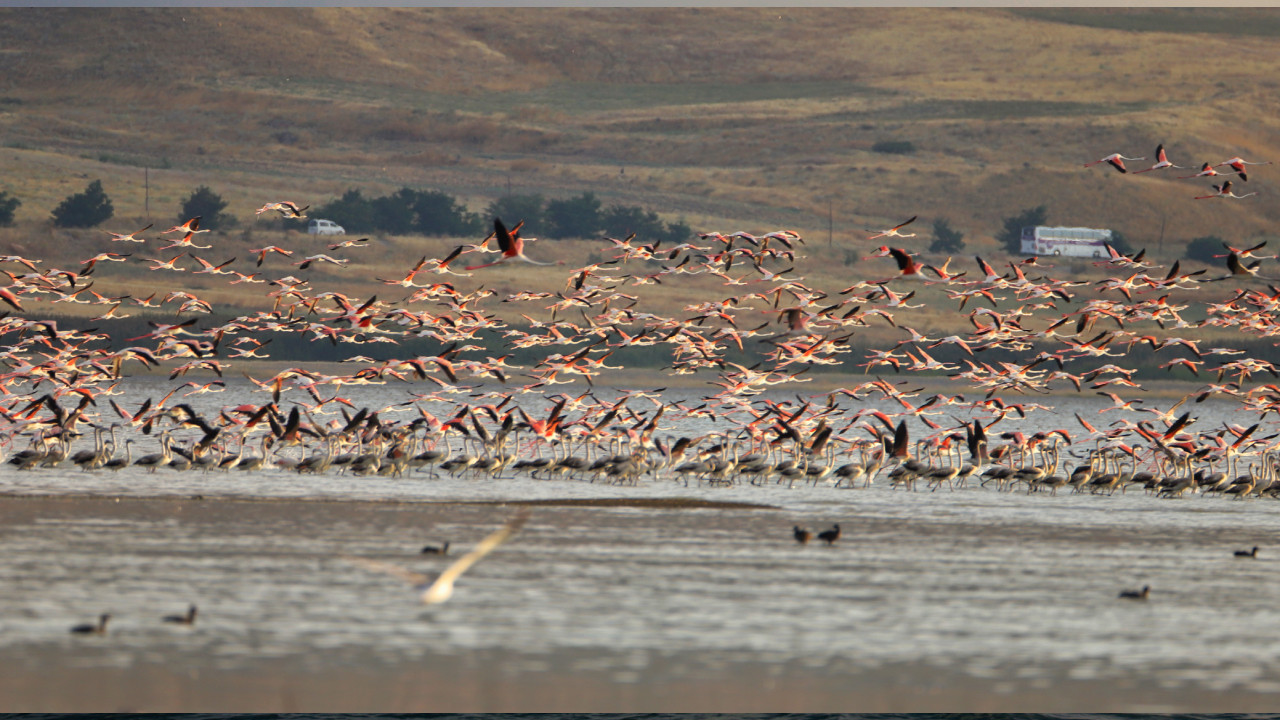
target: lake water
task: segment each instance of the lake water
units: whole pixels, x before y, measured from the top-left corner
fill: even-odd
[[[301,475],[274,469],[254,472],[82,472],[71,467],[23,471],[0,468],[0,647],[26,678],[67,666],[110,673],[130,668],[163,668],[175,659],[202,672],[256,673],[276,662],[306,674],[483,662],[482,673],[509,678],[582,673],[604,686],[658,689],[674,681],[821,677],[876,689],[868,679],[902,667],[1014,697],[1031,689],[1079,683],[1128,688],[1124,708],[1160,707],[1160,693],[1198,691],[1265,700],[1280,689],[1278,544],[1280,503],[1197,496],[1165,501],[1138,490],[1112,495],[998,492],[990,488],[909,492],[878,483],[869,488],[739,483],[727,487],[645,476],[635,486],[511,475],[502,477]],[[424,544],[451,541],[455,557],[505,522],[520,501],[538,501],[524,530],[464,575],[449,603],[424,608],[407,583],[344,561],[343,556],[364,556],[431,574],[450,560],[418,554]],[[836,522],[844,533],[832,547],[794,542],[793,525],[821,531]],[[106,636],[72,637],[68,627],[112,613]],[[200,610],[191,628],[159,622],[195,603]],[[1120,590],[1151,586],[1147,601],[1120,600]],[[1261,546],[1257,559],[1236,559],[1233,550]],[[1047,418],[1049,426],[1076,411],[1065,405]],[[371,406],[387,400],[377,388],[364,398]],[[451,708],[478,707],[459,694]],[[1208,402],[1199,422],[1215,422]],[[602,501],[671,501],[609,505]],[[1100,405],[1080,405],[1095,417]]]

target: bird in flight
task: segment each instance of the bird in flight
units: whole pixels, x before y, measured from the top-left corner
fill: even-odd
[[[1126,157],[1119,153],[1114,153],[1093,162],[1085,164],[1084,167],[1090,167],[1097,164],[1105,162],[1109,164],[1121,173],[1126,173],[1128,172],[1124,164],[1126,160],[1131,161],[1144,160],[1146,157]]]
[[[1233,157],[1212,167],[1230,166],[1242,180],[1247,182],[1246,166],[1251,165],[1262,165],[1271,164],[1271,161],[1259,162],[1254,162],[1246,161],[1239,157]]]
[[[108,231],[108,234],[112,236],[112,242],[134,242],[138,243],[145,242],[144,239],[136,237],[139,233],[151,228],[154,224],[148,224],[148,225],[134,232],[126,234],[121,234]]]
[[[518,232],[509,232],[500,219],[494,218],[495,233],[502,255],[495,261],[479,265],[468,266],[464,269],[469,271],[492,266],[514,260],[519,260],[536,265],[551,265],[556,263],[534,261],[524,255],[524,240],[518,236]]]
[[[393,564],[359,557],[345,557],[348,561],[361,565],[368,569],[386,573],[411,583],[422,590],[420,597],[422,604],[436,604],[445,602],[452,596],[455,583],[460,576],[481,559],[515,534],[526,522],[529,516],[528,510],[523,510],[506,523],[503,527],[487,536],[472,550],[457,560],[428,585],[429,577]]]
[[[1148,168],[1136,171],[1134,174],[1140,174],[1156,170],[1171,168],[1185,169],[1180,166],[1175,165],[1168,161],[1163,144],[1159,144],[1155,153],[1157,161],[1155,164]]]
[[[271,210],[277,210],[282,216],[287,218],[302,219],[306,218],[305,212],[310,206],[300,206],[290,201],[280,201],[266,204],[255,212],[256,215]]]
[[[892,236],[895,237],[914,237],[915,233],[906,234],[898,232],[904,227],[910,224],[916,220],[918,216],[912,216],[911,218],[887,230],[883,230],[869,237],[870,241],[882,237]]]
[[[1193,199],[1230,198],[1240,199],[1249,197],[1257,194],[1257,192],[1251,192],[1244,195],[1236,195],[1232,190],[1232,182],[1228,180],[1219,185],[1212,185],[1216,193],[1209,195],[1196,197]]]

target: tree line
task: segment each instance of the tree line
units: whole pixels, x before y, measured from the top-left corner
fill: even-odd
[[[644,239],[678,243],[687,241],[694,232],[684,221],[664,222],[657,213],[640,207],[615,204],[607,207],[590,191],[567,199],[549,199],[537,194],[504,196],[494,200],[480,213],[473,212],[451,195],[438,190],[421,190],[404,187],[388,195],[367,198],[360,189],[348,189],[341,197],[309,210],[310,217],[322,217],[342,225],[348,232],[457,237],[486,235],[492,216],[524,221],[523,235],[555,239],[637,235]],[[114,216],[113,205],[100,180],[93,181],[81,192],[68,196],[50,213],[54,226],[71,228],[94,227]],[[200,215],[202,228],[213,230],[234,228],[240,220],[225,211],[228,203],[207,186],[199,186],[183,201],[177,223]],[[1042,205],[1005,218],[996,239],[1011,255],[1021,254],[1021,228],[1047,224],[1048,210]],[[935,219],[930,252],[957,253],[964,251],[963,234],[951,227],[948,218]],[[1214,235],[1190,240],[1184,254],[1187,258],[1212,263],[1220,257],[1223,241]],[[21,200],[0,190],[0,226],[11,226]],[[1113,231],[1112,246],[1121,253],[1133,252],[1130,243],[1119,231]],[[306,220],[280,219],[283,229],[306,230]]]
[[[438,190],[422,190],[404,187],[388,195],[367,198],[360,189],[348,189],[341,197],[308,210],[308,216],[332,220],[352,233],[461,237],[487,234],[493,216],[510,218],[512,222],[524,221],[523,233],[526,237],[567,238],[587,238],[605,235],[623,237],[633,233],[648,240],[669,240],[676,243],[688,240],[694,231],[684,221],[666,223],[654,212],[639,207],[616,204],[607,207],[590,191],[569,199],[546,199],[539,195],[510,195],[493,200],[482,213],[471,212],[454,197]],[[50,214],[55,227],[76,228],[95,227],[114,216],[114,207],[100,180],[94,180],[81,192],[68,196]],[[238,225],[239,219],[224,211],[229,203],[207,186],[199,186],[182,202],[177,223],[200,215],[202,229],[227,230]],[[10,226],[22,201],[0,190],[0,226]],[[307,220],[281,218],[282,229],[306,230]]]

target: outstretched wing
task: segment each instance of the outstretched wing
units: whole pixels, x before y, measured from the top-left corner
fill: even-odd
[[[455,562],[440,575],[431,586],[424,591],[421,596],[424,603],[438,602],[448,598],[448,594],[437,600],[437,588],[451,585],[473,565],[508,539],[524,525],[530,515],[526,508],[512,518],[505,526],[486,537],[475,548]]]
[[[342,559],[370,570],[384,573],[405,581],[416,587],[425,586],[429,578],[425,575],[411,571],[398,565],[365,558],[343,555]]]

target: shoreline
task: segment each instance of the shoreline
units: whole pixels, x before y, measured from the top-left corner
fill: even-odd
[[[300,656],[260,659],[233,670],[221,668],[215,656],[172,649],[161,659],[131,659],[123,666],[96,666],[84,664],[85,642],[23,648],[24,660],[0,661],[0,692],[10,710],[18,712],[436,712],[763,712],[833,712],[855,707],[864,712],[1019,712],[1032,708],[1041,712],[1101,711],[1147,713],[1196,712],[1266,712],[1274,702],[1274,694],[1231,687],[1168,687],[1124,668],[1110,668],[1108,677],[1082,677],[1078,666],[1011,663],[998,668],[942,666],[928,662],[895,662],[866,667],[846,658],[818,666],[797,658],[783,661],[726,659],[711,654],[622,658],[603,649],[575,649],[533,654],[490,649],[393,661],[339,648],[319,660]],[[1081,708],[1081,698],[1106,698],[1105,708]],[[86,654],[108,654],[107,648],[94,648]]]
[[[599,498],[556,498],[489,500],[422,500],[392,499],[382,500],[363,498],[256,497],[205,495],[145,495],[91,494],[83,492],[38,494],[32,493],[11,493],[0,490],[0,500],[107,502],[117,503],[126,502],[209,502],[263,504],[299,503],[304,504],[335,504],[414,507],[507,507],[576,507],[674,509],[708,509],[783,510],[776,505],[738,501],[718,501],[685,497]]]

